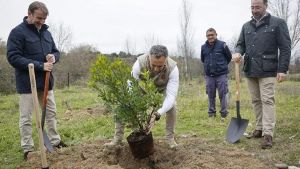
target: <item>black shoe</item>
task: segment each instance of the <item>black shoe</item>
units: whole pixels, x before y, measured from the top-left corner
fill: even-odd
[[[28,159],[28,154],[32,151],[28,151],[24,153],[24,160],[27,161]]]
[[[54,147],[61,149],[59,148],[68,147],[63,141],[62,141],[60,141],[58,145],[57,145]]]

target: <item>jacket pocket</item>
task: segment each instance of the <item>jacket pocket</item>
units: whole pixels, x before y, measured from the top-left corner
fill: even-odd
[[[44,35],[44,39],[43,43],[44,47],[44,52],[48,53],[47,54],[52,52],[52,44],[53,42],[50,36],[48,35]]]
[[[268,26],[270,27],[266,28],[262,34],[262,36],[260,37],[263,43],[264,42],[266,44],[265,49],[268,46],[276,46],[276,27],[274,26]]]
[[[40,41],[38,38],[29,38],[25,40],[25,52],[31,55],[41,53],[42,51],[42,49]]]
[[[263,55],[262,58],[262,65],[263,71],[268,72],[276,72],[278,67],[278,60],[277,55]]]

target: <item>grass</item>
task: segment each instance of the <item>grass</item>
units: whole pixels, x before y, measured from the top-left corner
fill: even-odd
[[[290,74],[288,75],[288,79],[291,81],[298,81],[299,83],[300,79],[300,73],[296,73],[298,74]]]
[[[230,147],[238,147],[254,153],[260,159],[274,162],[281,161],[290,165],[299,165],[300,151],[300,133],[299,131],[300,125],[299,121],[300,117],[300,82],[296,82],[288,81],[277,85],[276,90],[277,123],[276,124],[275,143],[273,148],[269,150],[261,150],[259,147],[260,141],[251,139],[249,140],[243,138],[239,144],[229,144],[225,142],[226,130],[231,117],[235,116],[235,86],[234,81],[230,81],[230,91],[229,116],[225,123],[221,123],[219,113],[215,120],[209,120],[207,113],[207,106],[208,102],[204,84],[194,81],[190,84],[182,83],[178,94],[177,105],[177,113],[176,136],[187,135],[196,135],[201,138],[207,140],[213,144],[219,144]],[[112,138],[114,131],[113,115],[98,116],[86,116],[79,118],[74,118],[67,121],[63,120],[67,109],[78,110],[90,107],[103,106],[102,102],[97,97],[97,93],[91,89],[80,87],[72,87],[68,89],[55,90],[55,95],[57,107],[58,129],[62,138],[68,144],[75,145],[89,140],[93,140],[101,138]],[[20,147],[20,139],[18,125],[18,119],[19,115],[18,108],[18,95],[0,95],[0,169],[6,169],[15,168],[22,160],[23,153]],[[255,126],[251,103],[246,83],[243,81],[241,85],[241,109],[242,117],[251,121],[246,131],[252,131]],[[165,118],[163,117],[153,129],[154,137],[163,137],[165,133]],[[36,144],[37,142],[36,129],[33,135]],[[217,100],[217,110],[219,110],[219,103]],[[126,135],[131,131],[126,130]]]

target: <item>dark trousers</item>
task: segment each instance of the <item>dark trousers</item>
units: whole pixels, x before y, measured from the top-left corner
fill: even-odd
[[[223,74],[225,75],[216,76],[216,77],[205,76],[206,84],[206,92],[208,96],[209,104],[208,112],[209,116],[216,116],[215,102],[216,94],[216,90],[218,90],[218,93],[221,105],[221,109],[220,112],[222,117],[226,117],[228,113],[227,108],[227,100],[226,95],[228,92],[228,81],[227,74]]]

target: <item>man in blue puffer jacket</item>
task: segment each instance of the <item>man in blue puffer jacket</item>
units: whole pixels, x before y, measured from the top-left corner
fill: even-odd
[[[201,60],[204,65],[206,85],[206,92],[208,95],[209,103],[209,107],[208,111],[209,117],[216,117],[215,100],[216,94],[216,90],[218,90],[219,97],[221,104],[221,111],[220,109],[221,117],[222,122],[228,113],[227,108],[227,104],[226,95],[228,91],[228,79],[227,74],[229,73],[228,66],[232,58],[231,52],[225,42],[218,40],[216,30],[213,28],[209,28],[206,32],[207,41],[205,43],[201,48]]]
[[[59,60],[60,54],[56,47],[52,37],[48,30],[48,26],[44,24],[48,14],[48,10],[44,3],[36,1],[29,5],[28,12],[28,16],[24,17],[23,22],[13,29],[10,34],[7,43],[7,58],[9,63],[15,68],[16,84],[17,91],[20,95],[20,99],[19,103],[20,113],[19,126],[21,137],[21,146],[24,152],[24,159],[27,160],[27,156],[29,152],[33,151],[32,126],[33,101],[31,91],[31,87],[29,75],[28,64],[33,62],[35,69],[36,85],[40,102],[41,102],[43,95],[45,76],[46,71],[52,71],[53,65]],[[49,90],[47,99],[46,114],[45,121],[47,125],[49,139],[54,146],[60,148],[66,146],[61,140],[56,128],[56,107],[54,98],[53,85],[54,83],[52,73],[50,79]]]

